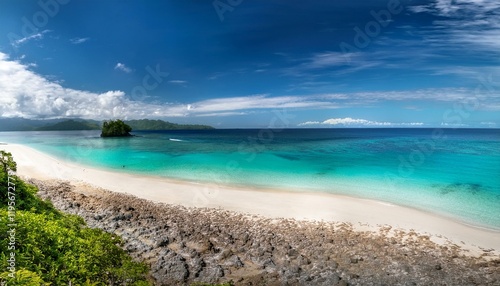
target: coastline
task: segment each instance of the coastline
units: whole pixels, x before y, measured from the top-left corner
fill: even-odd
[[[376,231],[383,226],[391,226],[394,230],[413,231],[423,235],[429,235],[431,240],[439,244],[455,244],[468,251],[470,255],[482,255],[485,249],[494,255],[500,255],[500,232],[468,225],[430,213],[414,209],[372,200],[323,193],[293,192],[232,187],[213,184],[202,184],[155,177],[129,174],[98,169],[60,160],[23,145],[9,144],[1,145],[0,149],[11,152],[18,165],[18,175],[43,180],[56,179],[69,181],[76,185],[87,184],[119,193],[128,194],[155,202],[188,207],[221,209],[246,214],[263,216],[269,218],[285,218],[303,220],[346,222],[352,224],[355,230]]]

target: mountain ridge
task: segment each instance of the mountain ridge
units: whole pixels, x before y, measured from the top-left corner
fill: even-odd
[[[58,131],[81,130],[100,130],[102,126],[103,121],[74,118],[75,119],[58,119],[38,120],[22,118],[0,118],[0,131]],[[213,127],[208,125],[194,124],[179,124],[161,120],[140,119],[138,120],[124,120],[125,123],[131,126],[134,131],[147,130],[201,130],[216,129]]]

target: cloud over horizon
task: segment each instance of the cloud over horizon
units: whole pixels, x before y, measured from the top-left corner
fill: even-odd
[[[21,117],[34,119],[67,118],[105,119],[114,118],[136,119],[148,117],[153,118],[180,117],[216,117],[245,115],[264,110],[270,111],[278,109],[301,110],[336,110],[344,108],[360,107],[371,108],[381,102],[411,100],[415,103],[442,102],[452,105],[467,99],[472,91],[465,89],[435,89],[419,90],[408,92],[372,92],[319,94],[305,95],[273,96],[269,94],[260,94],[208,99],[183,103],[175,102],[150,102],[134,101],[124,92],[120,90],[111,90],[99,93],[63,87],[61,83],[47,78],[31,70],[34,66],[30,64],[24,64],[17,60],[10,60],[8,55],[0,52],[0,116],[5,117]],[[365,126],[421,126],[421,122],[409,123],[402,123],[383,121],[372,121],[364,119],[347,117],[343,118],[333,118],[322,121],[310,121],[297,124],[301,126],[332,126],[339,125],[352,126],[356,125]],[[488,93],[479,95],[481,100],[489,103],[480,108],[500,110],[500,102],[498,98]]]
[[[308,121],[297,125],[302,127],[307,126],[335,126],[340,125],[346,127],[358,127],[362,126],[375,127],[395,127],[402,126],[409,127],[422,126],[425,124],[421,122],[409,122],[411,123],[403,122],[402,123],[384,122],[372,121],[364,119],[356,119],[348,117],[344,118],[332,118],[325,120],[321,122],[317,121]]]
[[[249,2],[228,14],[224,23],[220,22],[210,2],[188,1],[124,1],[71,2],[60,7],[59,13],[42,18],[43,9],[37,1],[27,1],[22,5],[14,1],[4,1],[1,6],[7,17],[0,17],[0,26],[7,36],[0,39],[0,75],[0,116],[23,116],[33,118],[66,117],[104,118],[112,116],[127,118],[150,117],[196,123],[202,122],[221,127],[263,127],[273,115],[273,109],[286,109],[296,117],[289,123],[293,126],[308,122],[316,122],[319,127],[410,123],[439,124],[456,122],[478,127],[493,126],[482,122],[500,123],[500,0],[402,0],[397,11],[387,15],[387,1],[360,1],[345,3],[341,1],[305,2],[289,1],[277,10],[276,3],[263,1]]]

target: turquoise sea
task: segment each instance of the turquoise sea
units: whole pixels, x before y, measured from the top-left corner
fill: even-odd
[[[62,159],[81,164],[123,172],[138,173],[192,181],[211,182],[227,185],[241,185],[264,188],[333,193],[378,200],[429,211],[473,225],[500,230],[500,129],[373,129],[290,129],[278,130],[266,129],[134,132],[137,137],[125,138],[99,138],[99,131],[35,132],[0,132],[0,142],[24,144]]]

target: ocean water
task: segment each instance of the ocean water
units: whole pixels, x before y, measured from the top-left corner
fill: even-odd
[[[333,193],[372,199],[429,211],[473,225],[500,230],[500,129],[294,129],[274,130],[245,129],[241,130],[223,130],[132,132],[138,137],[124,138],[99,138],[99,131],[30,132],[0,132],[0,141],[24,144],[62,159],[81,164],[118,171],[144,174],[193,181],[263,188]]]

